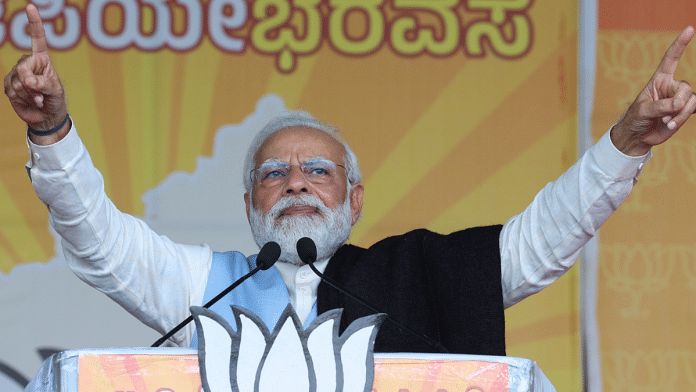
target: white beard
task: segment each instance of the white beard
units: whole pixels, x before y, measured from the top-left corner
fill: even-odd
[[[315,242],[317,249],[317,261],[326,259],[332,256],[349,238],[352,226],[352,221],[350,197],[346,197],[346,201],[333,210],[327,207],[316,197],[309,195],[284,197],[273,206],[266,216],[252,205],[250,209],[250,220],[251,230],[255,241],[260,248],[269,241],[276,241],[281,246],[281,255],[279,260],[300,266],[304,264],[298,256],[296,246],[298,240],[303,237],[309,237]],[[281,212],[290,206],[311,206],[317,208],[319,214],[280,217]]]

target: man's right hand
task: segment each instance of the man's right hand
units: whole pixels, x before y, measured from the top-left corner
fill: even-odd
[[[32,55],[23,55],[4,80],[4,88],[12,106],[18,116],[34,130],[43,131],[50,129],[60,124],[65,118],[67,114],[67,106],[63,86],[49,58],[45,33],[38,10],[33,4],[29,4],[26,9],[31,34],[32,48]],[[30,133],[31,140],[38,144],[50,144],[62,139],[69,130],[71,125],[69,121],[62,129],[52,135],[44,136],[37,136]]]

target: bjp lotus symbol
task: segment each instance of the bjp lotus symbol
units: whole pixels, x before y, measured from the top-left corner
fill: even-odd
[[[305,331],[290,304],[282,314],[273,332],[269,333],[264,323],[254,314],[242,308],[232,306],[237,325],[236,331],[217,313],[201,307],[191,307],[197,327],[199,344],[199,365],[204,392],[370,392],[374,377],[373,345],[379,327],[386,316],[382,314],[367,316],[354,321],[339,337],[338,332],[342,310],[338,309],[327,312],[317,317]]]

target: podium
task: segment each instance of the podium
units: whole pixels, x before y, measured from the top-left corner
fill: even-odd
[[[197,350],[176,348],[110,348],[96,349],[70,350],[55,354],[44,362],[38,374],[27,387],[25,392],[43,391],[68,392],[199,392],[201,387]],[[374,355],[375,368],[372,392],[410,392],[421,391],[444,392],[465,391],[488,392],[549,392],[556,391],[536,363],[528,359],[508,357],[450,354],[378,353]]]

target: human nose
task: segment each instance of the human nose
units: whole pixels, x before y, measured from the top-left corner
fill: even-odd
[[[285,182],[285,193],[290,194],[308,193],[308,182],[300,166],[293,165],[290,166],[288,175]]]

